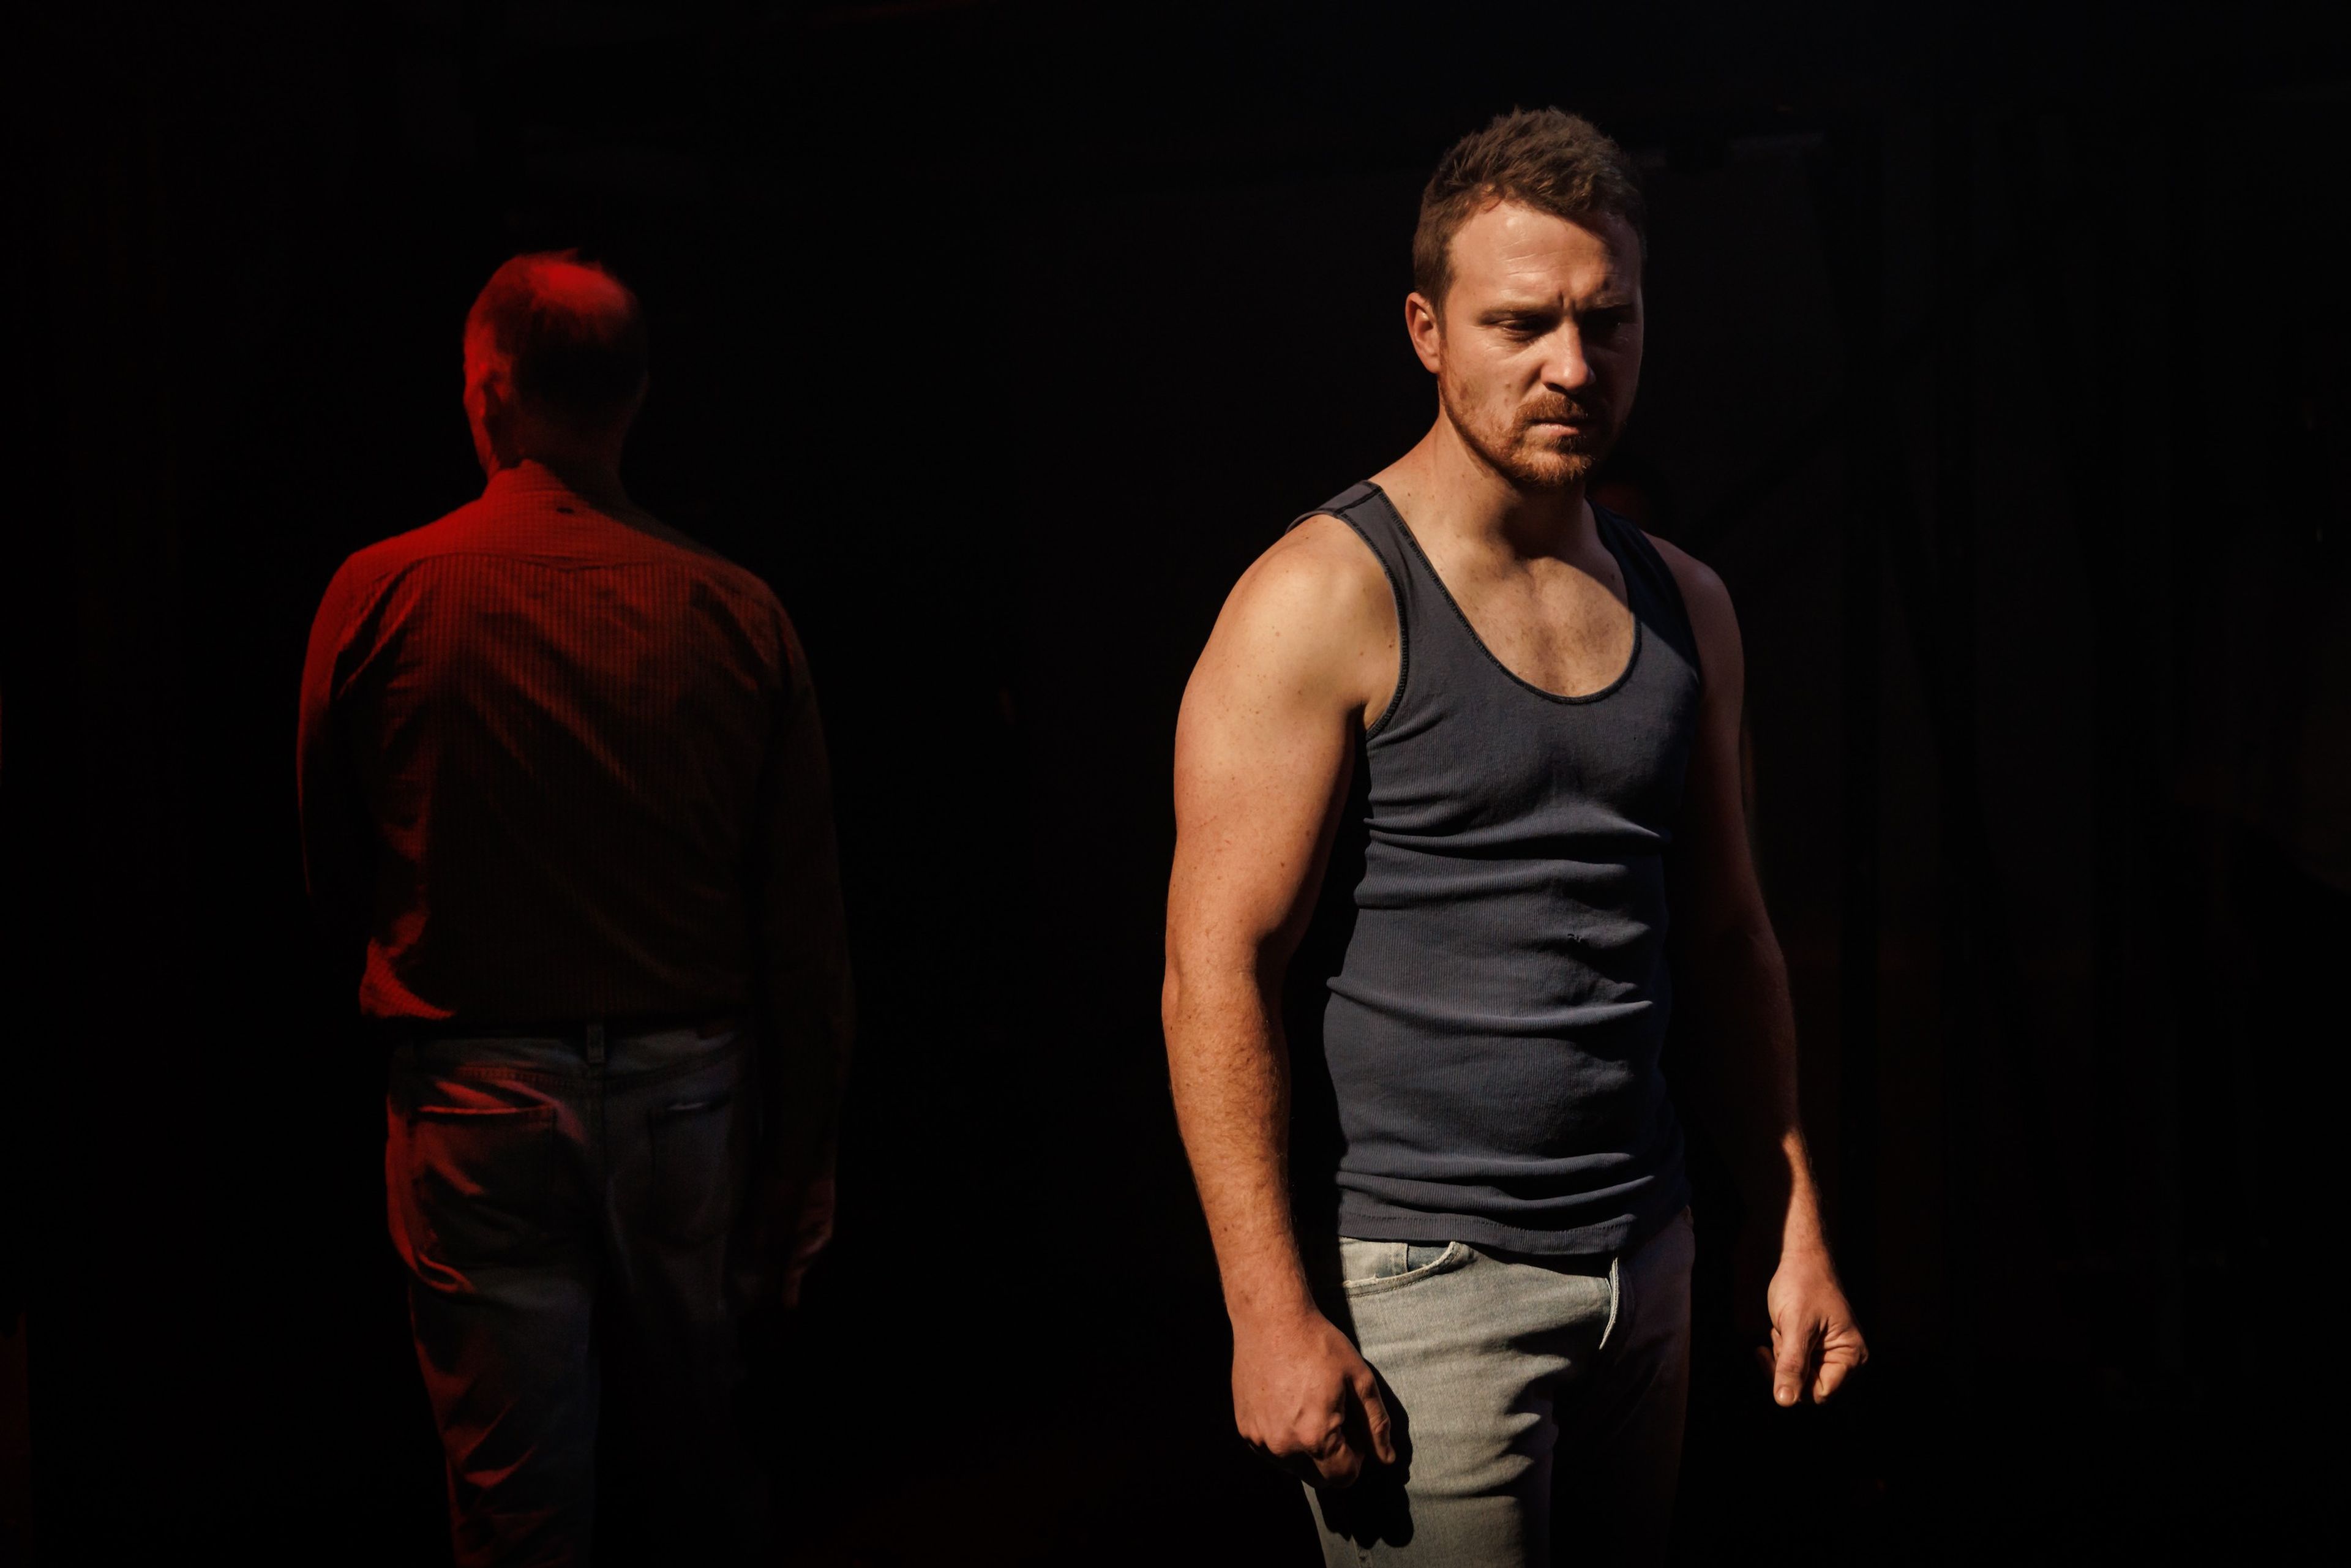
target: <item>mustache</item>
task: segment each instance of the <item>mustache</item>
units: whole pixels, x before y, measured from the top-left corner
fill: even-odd
[[[1518,421],[1520,431],[1531,429],[1536,423],[1550,421],[1566,421],[1606,428],[1605,407],[1598,402],[1565,397],[1547,399],[1524,409]]]

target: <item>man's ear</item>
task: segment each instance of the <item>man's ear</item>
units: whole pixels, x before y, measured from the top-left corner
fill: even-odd
[[[1405,303],[1405,323],[1407,335],[1423,367],[1434,374],[1439,370],[1442,354],[1442,329],[1436,306],[1417,290],[1408,295]]]
[[[477,457],[487,473],[515,462],[514,395],[510,379],[502,368],[487,368],[468,373],[464,400]]]
[[[487,369],[481,373],[470,390],[486,420],[503,421],[511,410],[514,401],[511,382],[507,371],[501,367]]]

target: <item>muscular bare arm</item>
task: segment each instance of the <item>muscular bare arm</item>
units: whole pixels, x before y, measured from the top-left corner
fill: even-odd
[[[1831,1262],[1798,1109],[1794,1028],[1784,961],[1766,912],[1748,847],[1738,760],[1744,679],[1743,649],[1729,594],[1715,573],[1669,544],[1656,542],[1677,578],[1697,636],[1705,680],[1670,886],[1678,1004],[1688,1013],[1689,1037],[1701,1042],[1695,1082],[1699,1112],[1715,1132],[1759,1219],[1776,1220],[1778,1258],[1765,1300],[1771,1323],[1773,1397],[1781,1405],[1827,1398],[1867,1353]]]
[[[1343,523],[1324,516],[1296,528],[1246,572],[1229,598],[1188,685],[1178,722],[1175,784],[1178,837],[1170,887],[1163,1011],[1176,1110],[1218,1260],[1235,1343],[1233,1379],[1237,1427],[1261,1451],[1319,1485],[1352,1483],[1369,1453],[1393,1462],[1388,1420],[1369,1366],[1311,1301],[1292,1227],[1286,1176],[1290,1075],[1278,1005],[1282,972],[1309,919],[1352,768],[1356,737],[1394,693],[1398,666],[1394,602],[1377,560]]]

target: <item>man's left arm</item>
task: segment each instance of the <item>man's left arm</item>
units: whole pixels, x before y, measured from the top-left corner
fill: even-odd
[[[854,1005],[836,845],[830,766],[814,691],[798,637],[778,609],[785,668],[779,711],[760,776],[754,829],[755,1005],[758,1019],[763,1135],[737,1286],[747,1298],[796,1305],[801,1280],[832,1234],[839,1118],[854,1030]]]
[[[307,891],[314,914],[336,944],[338,958],[356,955],[367,934],[373,840],[355,779],[336,701],[340,663],[352,601],[348,567],[332,580],[313,620],[299,692],[297,744],[297,802]]]
[[[1778,1257],[1767,1292],[1773,1398],[1782,1406],[1827,1398],[1866,1357],[1866,1346],[1833,1268],[1799,1113],[1794,1027],[1784,961],[1767,914],[1750,853],[1740,783],[1740,744],[1744,681],[1743,649],[1729,598],[1718,575],[1670,544],[1656,542],[1677,580],[1697,638],[1704,685],[1670,875],[1677,998],[1699,1045],[1693,1078],[1700,1112],[1717,1136],[1758,1220],[1776,1224]]]

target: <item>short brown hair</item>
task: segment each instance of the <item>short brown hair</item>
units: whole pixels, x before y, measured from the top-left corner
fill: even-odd
[[[566,250],[518,255],[499,267],[475,302],[465,324],[468,361],[482,354],[505,364],[516,392],[526,401],[568,424],[593,429],[626,413],[647,379],[648,337],[643,312],[634,294],[601,266]]]
[[[1413,244],[1413,286],[1433,304],[1440,304],[1451,279],[1450,241],[1469,218],[1499,201],[1511,201],[1575,223],[1608,215],[1625,220],[1646,248],[1646,209],[1630,160],[1616,144],[1583,118],[1551,108],[1534,110],[1514,110],[1458,141],[1443,155],[1424,191]]]

